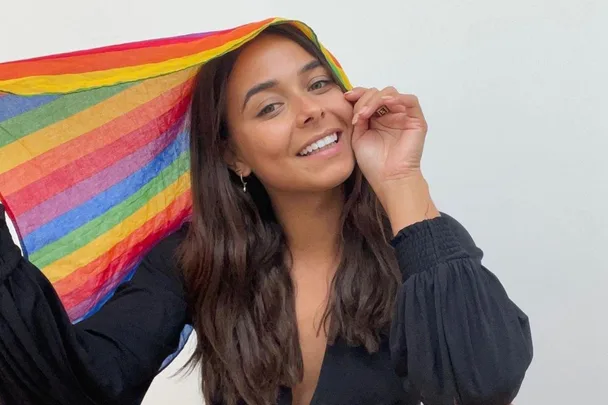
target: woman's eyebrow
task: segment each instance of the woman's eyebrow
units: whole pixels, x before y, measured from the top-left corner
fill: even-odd
[[[320,61],[316,59],[308,63],[301,68],[299,72],[299,75],[303,74],[318,67],[322,66]]]
[[[279,83],[275,80],[269,80],[255,85],[247,91],[244,100],[242,107],[242,110],[244,110],[248,101],[255,95],[261,92],[276,86]],[[309,62],[300,69],[298,73],[300,75],[322,66],[321,62],[315,59]]]
[[[256,94],[271,88],[275,87],[278,83],[276,80],[270,80],[265,82],[259,83],[250,88],[246,94],[242,107],[242,112],[245,108],[247,103],[250,99],[252,97]]]

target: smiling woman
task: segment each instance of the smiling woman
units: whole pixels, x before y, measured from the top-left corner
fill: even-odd
[[[279,26],[271,28],[253,42],[240,50],[230,70],[230,80],[225,80],[226,101],[223,119],[232,142],[226,144],[234,170],[246,177],[253,173],[264,185],[264,189],[271,195],[275,190],[316,191],[320,188],[335,189],[337,184],[343,183],[352,172],[355,164],[352,149],[341,147],[350,143],[350,134],[353,106],[343,95],[344,89],[318,49],[298,31]],[[334,148],[328,148],[322,153],[309,153],[326,145],[323,139],[335,135],[339,141]],[[314,124],[312,130],[302,128],[311,126],[310,121],[323,115],[323,125]],[[301,152],[309,146],[311,150],[307,155],[308,159],[301,159]],[[221,67],[217,73],[226,75],[228,69]],[[326,160],[313,159],[312,156],[330,158]],[[205,68],[213,70],[213,62]]]
[[[186,224],[154,245],[133,275],[103,307],[83,321],[73,326],[48,279],[13,245],[4,222],[0,230],[0,396],[9,403],[138,404],[162,362],[175,350],[184,324],[191,324],[199,336],[192,362],[202,364],[201,383],[206,402],[211,405],[397,404],[460,405],[507,405],[516,395],[532,357],[532,346],[527,316],[510,300],[497,278],[481,264],[482,253],[459,222],[437,210],[419,164],[428,128],[418,98],[393,89],[350,88],[337,65],[303,25],[281,22],[263,25],[253,37],[197,68],[189,88],[188,124],[192,213]]]

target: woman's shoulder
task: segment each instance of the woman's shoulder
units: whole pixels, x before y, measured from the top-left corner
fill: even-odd
[[[178,228],[172,231],[155,243],[152,248],[148,251],[143,260],[147,264],[157,269],[171,269],[178,270],[179,264],[180,247],[182,243],[186,238],[190,224],[189,222],[185,222]]]

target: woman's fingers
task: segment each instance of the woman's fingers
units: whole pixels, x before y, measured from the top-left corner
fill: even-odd
[[[343,94],[347,100],[351,102],[355,102],[359,100],[360,98],[368,89],[363,87],[356,87],[347,92]]]
[[[424,119],[424,116],[418,97],[412,94],[401,94],[397,93],[396,95],[392,95],[384,96],[382,98],[389,108],[396,106],[401,106],[406,109],[408,116],[412,118],[417,118]]]
[[[393,87],[387,87],[381,90],[373,88],[355,87],[349,92],[345,93],[345,98],[354,104],[353,117],[352,125],[364,126],[374,115],[379,118],[390,113],[406,113],[408,117],[412,118],[425,119],[417,96],[410,94],[401,94]]]
[[[353,110],[353,125],[356,123],[357,119],[362,113],[366,112],[370,103],[373,99],[379,92],[379,90],[375,88],[366,89],[356,102],[355,102]]]
[[[390,112],[408,112],[408,116],[419,118],[424,118],[418,98],[412,94],[401,94],[393,87],[387,87],[379,91],[374,88],[355,87],[350,91],[344,94],[346,99],[354,103],[354,114],[365,118],[369,118],[380,108],[385,105]]]
[[[395,88],[391,87],[387,87],[381,91],[369,92],[362,96],[355,107],[353,120],[353,124],[368,120],[375,114],[379,117],[391,113],[401,113],[406,112],[406,108],[398,103],[394,101],[399,94]]]

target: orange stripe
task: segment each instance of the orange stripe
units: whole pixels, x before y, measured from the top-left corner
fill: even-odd
[[[74,271],[67,276],[55,282],[53,286],[61,297],[64,304],[69,307],[79,304],[82,300],[97,291],[104,281],[113,276],[117,270],[123,269],[133,261],[135,256],[141,254],[143,250],[150,247],[147,243],[142,243],[160,228],[161,224],[165,227],[172,221],[177,222],[185,215],[189,213],[191,205],[191,191],[187,190],[176,198],[163,212],[159,213],[118,243],[106,253],[88,264]]]
[[[206,37],[199,40],[162,46],[135,48],[108,52],[106,51],[59,58],[55,57],[39,60],[34,63],[30,61],[19,61],[0,64],[0,80],[8,80],[32,76],[58,75],[91,72],[160,62],[198,53],[204,50],[216,48],[230,41],[247,35],[273,19],[252,23],[239,27],[232,31]]]
[[[10,170],[0,175],[0,184],[2,184],[2,191],[5,196],[9,196],[60,168],[113,142],[125,135],[141,127],[150,121],[156,119],[170,109],[182,99],[187,89],[192,83],[193,79],[191,78],[167,91],[156,98],[101,126],[87,133],[77,137]]]

